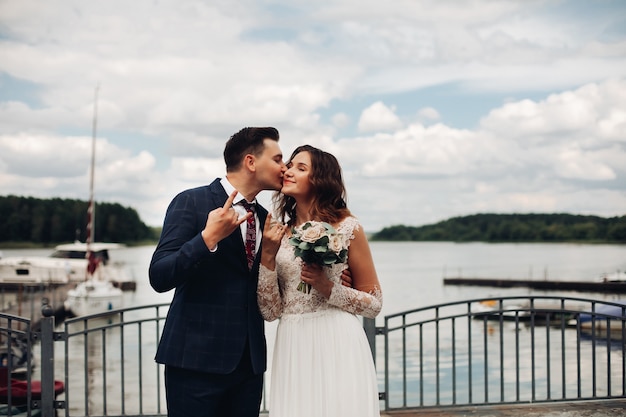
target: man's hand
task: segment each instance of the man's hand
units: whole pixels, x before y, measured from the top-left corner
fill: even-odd
[[[321,294],[328,299],[330,297],[332,290],[334,284],[328,278],[325,271],[321,265],[303,263],[301,271],[301,281],[310,285],[314,288]]]
[[[205,243],[209,249],[214,249],[221,240],[228,236],[250,217],[254,213],[248,213],[240,218],[232,206],[235,198],[238,193],[235,189],[231,194],[225,203],[223,207],[219,207],[211,211],[208,215],[206,224],[201,234]]]
[[[342,271],[341,278],[342,283],[344,286],[351,287],[353,286],[352,279],[351,271],[347,268]]]

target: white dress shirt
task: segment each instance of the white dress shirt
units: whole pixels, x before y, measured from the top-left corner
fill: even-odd
[[[246,209],[240,204],[241,200],[246,200],[239,192],[234,199],[233,208],[240,218],[246,215]],[[256,231],[255,254],[259,252],[258,251],[262,235],[259,218],[256,209],[254,213],[255,219]],[[233,191],[235,191],[235,187],[230,183],[226,177],[220,178],[220,182],[226,192],[226,194],[230,196]],[[241,235],[244,242],[246,241],[246,233],[247,223],[243,222],[240,226]],[[252,202],[247,203],[255,203],[258,207],[258,203],[255,198]]]

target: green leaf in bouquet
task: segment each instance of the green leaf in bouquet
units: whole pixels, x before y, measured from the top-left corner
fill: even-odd
[[[337,259],[334,253],[326,253],[322,258],[324,265],[331,265],[335,263],[336,263]]]
[[[319,258],[314,255],[316,254],[309,252],[304,252],[301,257],[302,257],[303,261],[309,264],[318,264],[319,262]]]
[[[328,246],[330,240],[328,235],[325,235],[321,237],[315,242],[316,247],[318,245]]]
[[[330,234],[335,234],[337,233],[334,227],[328,223],[323,223],[324,226],[329,233]]]
[[[314,246],[314,252],[319,253],[325,253],[327,251],[327,247],[325,246]]]

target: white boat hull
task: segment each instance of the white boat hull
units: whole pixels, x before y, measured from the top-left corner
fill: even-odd
[[[77,283],[85,280],[88,263],[86,257],[86,244],[77,242],[72,244],[57,246],[55,251],[49,256],[0,258],[0,285],[61,285],[69,283]],[[92,243],[93,250],[104,258],[97,267],[96,275],[98,279],[112,282],[119,286],[132,289],[132,285],[127,284],[135,282],[123,264],[109,261],[107,250],[121,248],[120,244],[102,243]]]
[[[69,311],[76,316],[83,316],[92,314],[96,314],[118,309],[123,308],[123,291],[115,287],[109,282],[94,279],[78,284],[76,288],[68,291],[65,307],[67,311]]]
[[[0,260],[0,283],[49,284],[62,284],[86,278],[85,277],[86,261],[57,259],[44,257],[29,257],[27,258],[9,258]]]

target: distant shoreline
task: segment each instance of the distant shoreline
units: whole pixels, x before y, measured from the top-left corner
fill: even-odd
[[[626,216],[606,218],[588,215],[575,215],[564,213],[542,214],[501,214],[485,213],[453,218],[434,224],[416,227],[403,225],[389,226],[371,236],[371,241],[426,241],[506,243],[575,243],[626,244]]]

